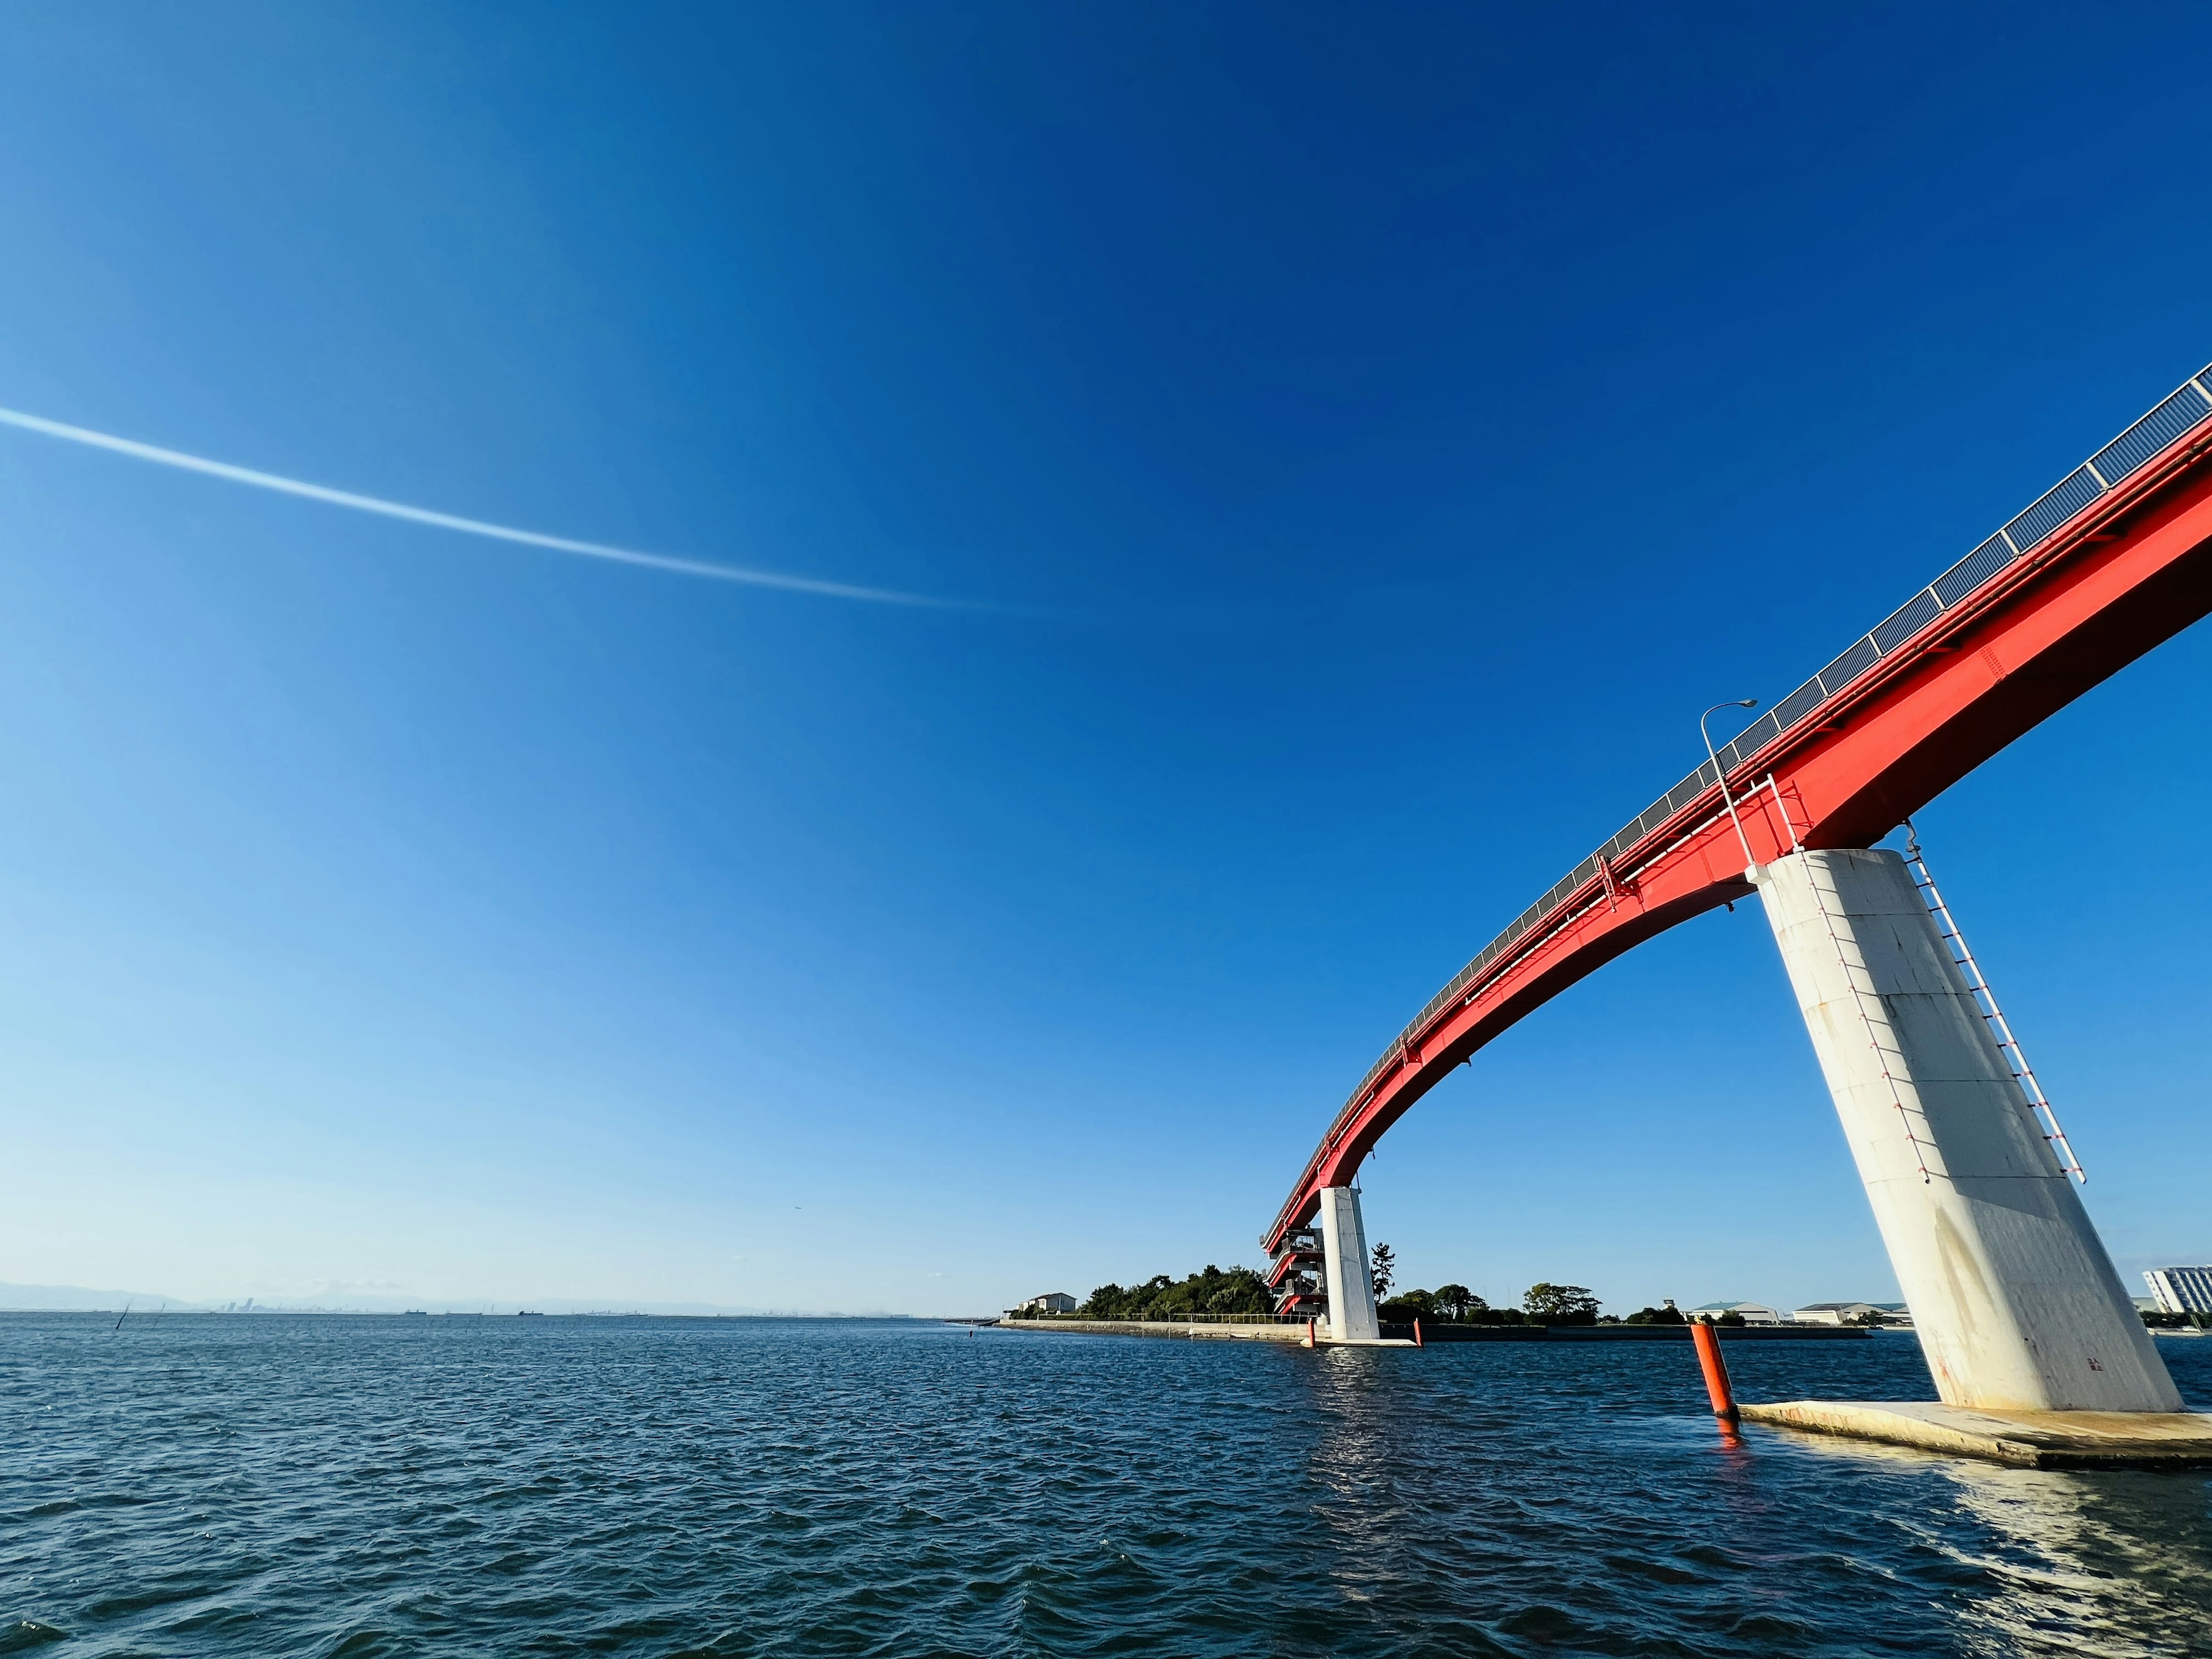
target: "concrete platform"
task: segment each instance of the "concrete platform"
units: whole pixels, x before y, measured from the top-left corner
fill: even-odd
[[[1393,1348],[1413,1348],[1422,1346],[1411,1339],[1386,1338],[1357,1339],[1340,1341],[1326,1336],[1320,1336],[1316,1346],[1322,1347]]]
[[[2212,1468],[2212,1414],[2076,1411],[2016,1412],[1954,1407],[1936,1402],[1799,1401],[1740,1405],[1741,1416],[1747,1421],[1977,1457],[2020,1467],[2047,1468]]]

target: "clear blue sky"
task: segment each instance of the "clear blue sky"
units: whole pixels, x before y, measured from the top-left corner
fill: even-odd
[[[2212,14],[2197,8],[1335,7],[131,7],[46,1],[13,7],[0,71],[0,404],[289,476],[568,536],[997,606],[931,611],[725,586],[397,525],[0,430],[0,1280],[128,1285],[196,1298],[360,1291],[944,1311],[1258,1256],[1255,1240],[1341,1097],[1405,1018],[1506,919],[1692,763],[1704,705],[1786,690],[2212,355]],[[1540,1276],[1592,1285],[1607,1302],[1869,1296],[1893,1283],[1762,919],[1711,915],[1611,966],[1488,1049],[1392,1133],[1366,1175],[1368,1222],[1419,1285],[1456,1278],[1504,1300]],[[1929,850],[2091,1170],[2090,1206],[2123,1267],[2208,1258],[2206,754],[2212,636],[2198,628],[2069,709],[1930,807]]]

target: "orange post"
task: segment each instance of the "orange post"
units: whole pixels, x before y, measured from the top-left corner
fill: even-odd
[[[1419,1319],[1418,1316],[1413,1319],[1413,1324],[1414,1342],[1417,1347],[1425,1346]]]
[[[1317,1347],[1316,1319],[1310,1317],[1308,1323],[1309,1328],[1305,1344],[1310,1349]]]
[[[1693,1321],[1691,1331],[1714,1414],[1732,1427],[1740,1420],[1715,1328],[1706,1321]]]

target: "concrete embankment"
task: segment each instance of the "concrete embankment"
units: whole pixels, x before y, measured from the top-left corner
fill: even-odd
[[[1423,1323],[1422,1336],[1429,1343],[1477,1341],[1686,1341],[1691,1331],[1687,1325],[1503,1326],[1441,1325],[1433,1327]],[[1807,1325],[1715,1327],[1717,1334],[1724,1341],[1856,1340],[1874,1334],[1863,1328]],[[1412,1325],[1385,1324],[1384,1334],[1412,1336]]]
[[[1000,1328],[1029,1332],[1114,1334],[1188,1339],[1238,1339],[1303,1343],[1308,1335],[1305,1324],[1240,1324],[1058,1319],[1000,1321]],[[1690,1334],[1687,1326],[1652,1325],[1535,1326],[1430,1324],[1423,1323],[1420,1340],[1428,1345],[1489,1341],[1686,1341]],[[1744,1341],[1864,1340],[1874,1334],[1862,1328],[1811,1326],[1716,1328],[1724,1341]],[[1412,1324],[1385,1323],[1379,1328],[1383,1339],[1413,1340]]]
[[[1010,1320],[1000,1322],[1000,1328],[1008,1330],[1179,1338],[1236,1339],[1304,1343],[1308,1331],[1305,1324],[1240,1324],[1053,1319],[1049,1320]]]

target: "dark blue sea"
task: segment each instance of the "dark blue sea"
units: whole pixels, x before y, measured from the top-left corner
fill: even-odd
[[[1316,1353],[1264,1345],[1000,1333],[910,1322],[175,1316],[0,1316],[0,1653],[82,1655],[897,1656],[1966,1655],[2166,1656],[2212,1653],[2212,1480],[2203,1474],[2032,1473],[1754,1430],[1728,1444],[1708,1414],[1687,1345],[1492,1345]],[[1933,1397],[1913,1340],[1887,1334],[1861,1342],[1729,1345],[1743,1397]],[[2212,1408],[2212,1339],[2160,1343],[2194,1407]]]

